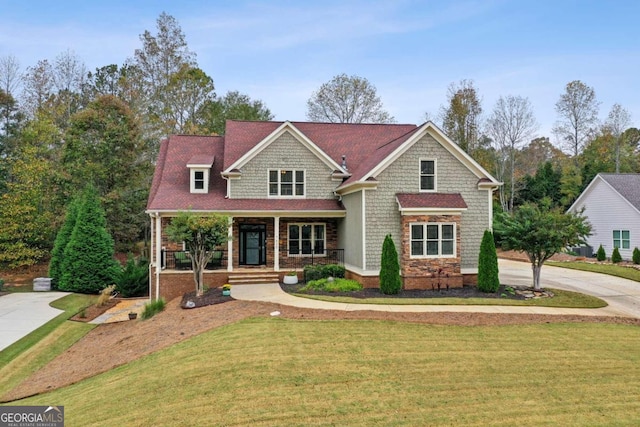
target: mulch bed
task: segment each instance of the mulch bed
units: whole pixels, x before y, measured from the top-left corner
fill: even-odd
[[[93,320],[104,313],[111,308],[117,305],[118,301],[119,300],[111,299],[101,306],[91,305],[69,319],[73,321],[84,322],[89,322]]]
[[[205,291],[203,295],[199,297],[196,296],[196,291],[189,292],[183,295],[180,305],[183,309],[191,309],[201,307],[233,301],[234,299],[230,296],[222,296],[222,288],[212,288],[206,291]],[[193,306],[189,307],[186,305],[189,301],[193,302]]]
[[[280,284],[281,288],[286,292],[292,294],[326,295],[327,296],[344,296],[362,299],[369,298],[387,298],[394,299],[401,298],[405,299],[420,298],[490,298],[520,300],[524,300],[525,296],[514,294],[507,289],[507,286],[501,285],[497,292],[493,293],[486,293],[479,291],[476,286],[464,286],[460,288],[449,288],[422,290],[401,290],[397,295],[389,295],[383,294],[378,288],[366,288],[359,291],[345,292],[329,292],[314,290],[300,291],[306,285],[302,284],[290,285]],[[521,289],[511,285],[511,289]]]

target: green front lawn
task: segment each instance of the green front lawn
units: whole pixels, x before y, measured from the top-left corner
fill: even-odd
[[[252,426],[323,425],[385,426],[402,425],[528,426],[557,425],[640,425],[640,329],[635,326],[604,324],[550,324],[491,327],[438,326],[384,321],[299,321],[271,318],[256,318],[215,329],[121,367],[54,392],[10,403],[14,405],[65,405],[66,424],[75,426],[220,425]]]
[[[359,298],[344,296],[317,295],[297,293],[293,295],[301,297],[331,302],[362,304],[405,305],[497,305],[520,306],[537,306],[554,307],[577,308],[599,308],[608,306],[606,302],[596,297],[574,292],[554,289],[549,289],[556,295],[552,298],[546,298],[526,300],[503,299],[493,298],[449,298],[445,297],[439,298]]]
[[[604,264],[573,261],[575,262],[563,262],[547,261],[545,265],[572,269],[606,274],[640,282],[640,270],[631,267],[627,267],[611,264]]]

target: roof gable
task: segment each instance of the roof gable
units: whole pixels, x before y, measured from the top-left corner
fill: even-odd
[[[291,122],[285,121],[235,161],[225,167],[223,174],[240,168],[258,155],[262,151],[281,136],[288,132],[322,161],[332,170],[338,170],[347,173],[344,169],[309,138],[295,126]]]
[[[475,175],[484,186],[491,187],[502,185],[469,155],[450,139],[434,124],[429,121],[412,131],[378,148],[361,166],[353,175],[337,189],[340,190],[355,184],[360,184],[377,176],[388,167],[403,154],[409,150],[414,144],[427,134],[432,136],[439,144],[452,154],[455,158]]]
[[[574,213],[578,206],[584,203],[595,186],[601,183],[618,195],[636,211],[640,214],[640,174],[636,174],[630,173],[626,174],[604,173],[599,173],[594,178],[567,211]]]

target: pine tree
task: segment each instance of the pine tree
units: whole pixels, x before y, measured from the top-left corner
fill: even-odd
[[[600,245],[597,251],[596,255],[596,259],[599,261],[605,261],[606,259],[606,254],[604,248]]]
[[[485,230],[481,243],[478,264],[478,289],[483,292],[496,292],[500,286],[499,277],[498,263],[496,250],[493,235],[491,231]]]
[[[105,213],[101,206],[95,188],[91,185],[84,193],[82,203],[79,209],[76,223],[68,243],[64,251],[64,256],[62,264],[62,278],[59,286],[60,290],[83,293],[97,293],[107,286],[114,284],[118,276],[120,268],[114,257],[114,243],[106,228]]]
[[[80,201],[77,197],[71,201],[68,207],[64,222],[56,236],[49,266],[49,276],[52,280],[53,289],[57,289],[62,276],[62,264],[64,255],[64,251],[70,239],[77,220]]]
[[[397,251],[391,235],[387,234],[383,243],[381,259],[380,282],[380,289],[383,294],[398,294],[400,291],[402,286],[400,274],[400,268]]]
[[[632,254],[632,260],[634,264],[640,264],[640,249],[637,247],[635,247]]]

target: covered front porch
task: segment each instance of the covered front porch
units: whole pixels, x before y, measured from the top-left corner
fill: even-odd
[[[211,287],[218,287],[225,283],[244,283],[281,281],[283,276],[290,271],[296,271],[300,280],[304,280],[303,270],[306,265],[325,264],[333,264],[344,265],[344,249],[338,247],[337,233],[339,217],[305,216],[229,216],[229,241],[223,246],[216,249],[204,272],[205,283]],[[151,268],[151,297],[172,298],[192,290],[194,286],[190,257],[183,244],[169,241],[163,230],[171,221],[171,216],[157,216],[153,222],[154,248]]]

